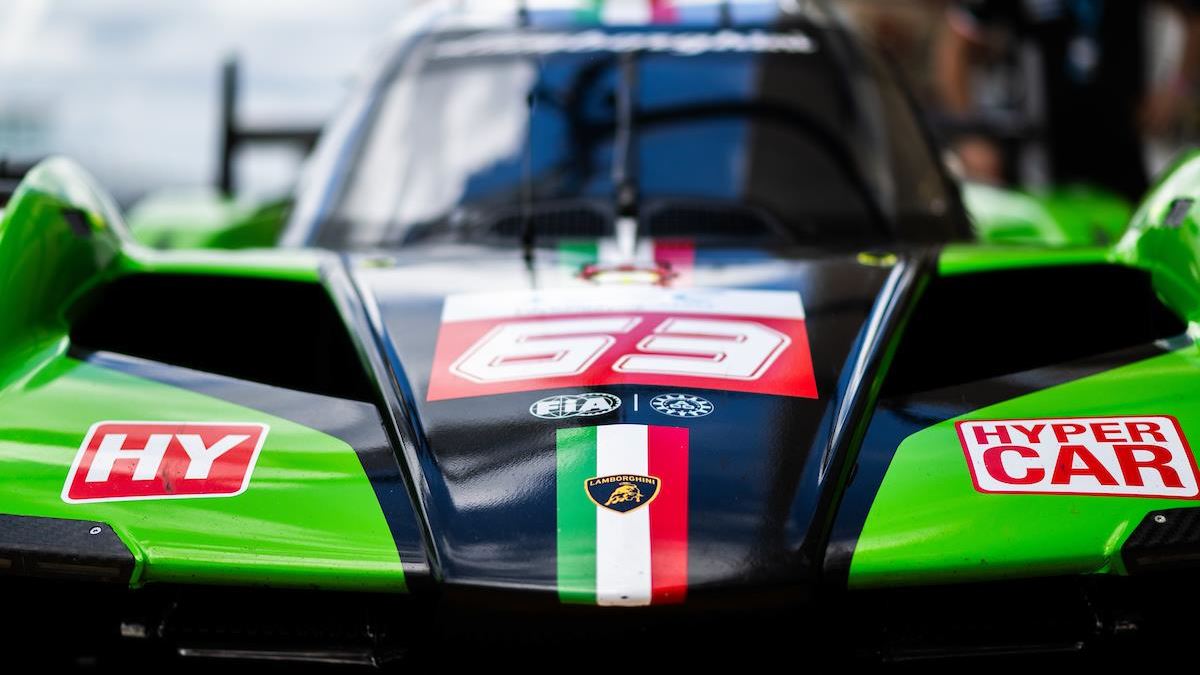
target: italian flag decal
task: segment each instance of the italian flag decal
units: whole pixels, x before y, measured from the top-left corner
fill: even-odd
[[[626,266],[649,270],[664,266],[671,274],[664,285],[676,288],[692,286],[696,254],[694,242],[689,239],[657,239],[643,238],[638,241],[631,258],[622,252],[616,240],[611,237],[594,240],[561,240],[558,245],[558,259],[567,278],[578,278],[581,269],[587,265],[610,267]],[[644,280],[645,283],[658,283],[658,279]]]
[[[634,606],[683,602],[686,597],[688,565],[688,429],[630,424],[557,430],[557,561],[559,595],[562,602],[619,606]]]
[[[577,20],[610,23],[644,23],[648,21],[655,23],[675,23],[678,19],[677,11],[672,0],[615,0],[608,2],[604,0],[587,0],[581,8],[577,10]]]

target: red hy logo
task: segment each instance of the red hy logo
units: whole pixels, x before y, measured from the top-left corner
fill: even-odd
[[[78,451],[61,495],[66,502],[83,502],[228,496],[240,495],[247,488],[256,461],[269,429],[268,425],[247,423],[152,422],[126,422],[104,421],[92,426]]]

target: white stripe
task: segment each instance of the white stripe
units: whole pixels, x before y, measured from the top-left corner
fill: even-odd
[[[617,238],[603,238],[597,241],[597,263],[603,265],[642,264],[649,265],[655,264],[654,245],[653,240],[645,239],[636,240],[632,257],[622,252],[622,247]]]
[[[634,264],[646,265],[650,266],[656,264],[655,256],[654,241],[644,238],[637,241],[634,256]]]
[[[649,23],[652,16],[649,0],[609,0],[602,6],[601,17],[603,23],[616,25],[625,24],[641,25]]]
[[[622,514],[597,505],[596,597],[598,605],[625,606],[649,605],[652,600],[649,507],[644,507]],[[597,427],[597,476],[604,476],[624,473],[642,475],[648,475],[648,434],[646,426],[623,424]]]
[[[598,264],[609,265],[621,264],[622,260],[620,249],[616,238],[609,237],[597,240],[597,257],[596,261]]]
[[[540,316],[571,315],[584,313],[651,312],[755,317],[803,320],[805,315],[799,294],[793,291],[778,291],[704,288],[678,289],[639,286],[578,289],[557,289],[530,291],[504,291],[450,295],[446,299],[443,312],[443,322]]]

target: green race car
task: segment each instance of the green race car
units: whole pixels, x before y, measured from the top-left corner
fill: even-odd
[[[1200,474],[1190,442],[1200,438],[1200,223],[1200,154],[1184,154],[1136,210],[1096,193],[1021,194],[953,182],[886,63],[818,3],[424,4],[392,38],[390,49],[323,133],[296,194],[277,204],[160,197],[122,216],[92,179],[68,160],[54,158],[30,170],[4,208],[0,234],[0,578],[7,607],[0,621],[6,663],[82,663],[127,669],[220,663],[407,664],[487,663],[545,653],[600,667],[669,660],[718,667],[769,655],[812,663],[1010,656],[1107,659],[1188,650],[1200,553]]]

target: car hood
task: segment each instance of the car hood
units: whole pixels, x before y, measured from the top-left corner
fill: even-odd
[[[407,460],[430,541],[433,570],[446,584],[544,591],[570,601],[628,605],[679,601],[690,593],[756,584],[802,584],[814,571],[818,531],[814,524],[837,490],[836,452],[854,418],[858,379],[875,341],[870,333],[879,313],[893,304],[910,259],[889,254],[799,252],[794,255],[657,242],[651,255],[618,264],[606,263],[602,245],[564,246],[526,261],[519,253],[453,249],[398,256],[354,256],[347,261],[393,378]]]

